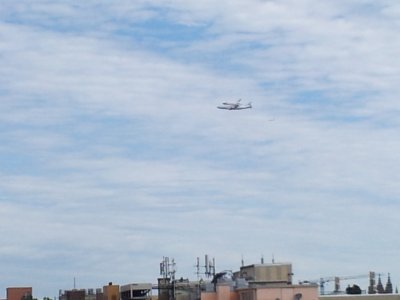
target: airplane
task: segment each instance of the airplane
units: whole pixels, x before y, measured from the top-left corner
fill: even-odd
[[[251,102],[250,101],[247,105],[243,105],[239,102],[241,102],[241,99],[240,99],[235,103],[224,102],[223,101],[222,106],[217,106],[218,109],[235,110],[239,110],[252,108]]]

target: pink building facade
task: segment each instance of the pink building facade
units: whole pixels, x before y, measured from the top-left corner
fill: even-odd
[[[243,290],[238,291],[240,296],[238,300],[302,300],[319,300],[318,287],[314,286],[309,286],[293,285],[295,286],[275,287],[260,287]]]
[[[236,291],[232,291],[230,286],[226,285],[217,285],[216,290],[216,292],[202,292],[201,295],[201,300],[239,300],[239,295]]]
[[[319,300],[318,288],[317,285],[292,285],[270,286],[261,286],[249,288],[232,289],[229,285],[217,285],[216,292],[205,292],[201,293],[201,300]]]

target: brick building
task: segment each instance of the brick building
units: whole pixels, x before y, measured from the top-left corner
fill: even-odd
[[[20,300],[23,298],[32,297],[32,287],[10,287],[6,289],[7,296],[7,300]]]

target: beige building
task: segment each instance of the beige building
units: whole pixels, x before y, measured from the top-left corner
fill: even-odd
[[[259,264],[246,266],[242,266],[238,272],[234,272],[233,279],[237,281],[233,284],[229,282],[216,282],[215,291],[201,292],[201,300],[319,300],[318,284],[300,285],[292,285],[292,278],[293,274],[291,264],[286,263],[284,264]],[[242,280],[240,285],[238,280]]]
[[[119,285],[113,285],[111,281],[107,286],[103,286],[103,300],[120,300],[120,294]]]
[[[250,283],[261,284],[274,284],[278,283],[287,284],[292,284],[292,265],[289,263],[273,263],[271,264],[255,264],[241,267],[239,272],[235,272],[234,275],[235,278],[242,278]]]
[[[301,300],[317,300],[319,299],[317,286],[292,285],[260,286],[248,288],[234,289],[232,290],[229,285],[217,285],[215,292],[201,292],[201,300]]]

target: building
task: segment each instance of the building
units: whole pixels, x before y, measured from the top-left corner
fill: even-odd
[[[85,300],[103,300],[102,296],[102,290],[100,289],[96,289],[96,292],[95,290],[91,288],[86,291]]]
[[[171,280],[172,279],[165,277],[167,278],[158,278],[158,300],[168,300],[172,298],[174,298],[172,285]]]
[[[152,293],[151,295],[152,288],[152,284],[148,283],[134,283],[122,286],[114,285],[110,281],[110,283],[102,288],[92,289],[77,289],[62,291],[61,289],[59,292],[59,300],[152,300]]]
[[[279,263],[265,264],[254,264],[246,266],[242,266],[239,272],[235,272],[234,275],[235,278],[242,278],[246,280],[250,284],[275,284],[279,283],[284,284],[292,284],[292,265],[289,263]]]
[[[251,288],[238,290],[239,296],[239,300],[277,300],[275,299],[284,300],[298,300],[302,299],[309,300],[319,300],[318,289],[316,286],[292,285],[282,286],[284,285],[277,285],[275,286],[271,285],[269,286],[262,286]]]
[[[102,289],[100,288],[95,290],[97,291],[95,292],[94,293],[94,289],[87,289],[89,290],[82,289],[64,290],[66,291],[60,290],[59,293],[59,300],[103,300],[103,296]]]
[[[59,300],[85,300],[86,292],[84,289],[72,289],[74,290],[69,290],[63,291],[65,292],[60,291],[59,296]]]
[[[193,282],[186,279],[181,278],[178,280],[172,280],[169,278],[158,278],[158,300],[172,300],[170,299],[179,300],[198,300],[200,297],[201,290],[206,288],[204,282],[203,284],[198,281]]]
[[[152,284],[150,283],[130,283],[132,284],[122,285],[120,288],[120,294],[121,300],[151,300],[152,296]]]
[[[27,299],[32,299],[32,287],[10,287],[6,289],[7,299],[8,300],[20,300],[24,298]]]
[[[246,266],[242,266],[239,271],[234,273],[231,280],[222,276],[218,280],[214,280],[215,287],[212,291],[208,290],[201,292],[201,300],[301,300],[319,300],[318,289],[318,285],[314,284],[304,285],[300,284],[292,285],[292,267],[290,263],[278,264],[272,264],[258,264]]]
[[[318,300],[319,298],[317,285],[307,285],[275,284],[251,286],[244,288],[233,288],[228,284],[217,284],[215,292],[201,292],[201,300],[301,300],[299,299],[307,300]]]
[[[113,285],[112,282],[108,282],[110,283],[106,286],[103,286],[103,300],[120,300],[120,294],[119,285]]]

